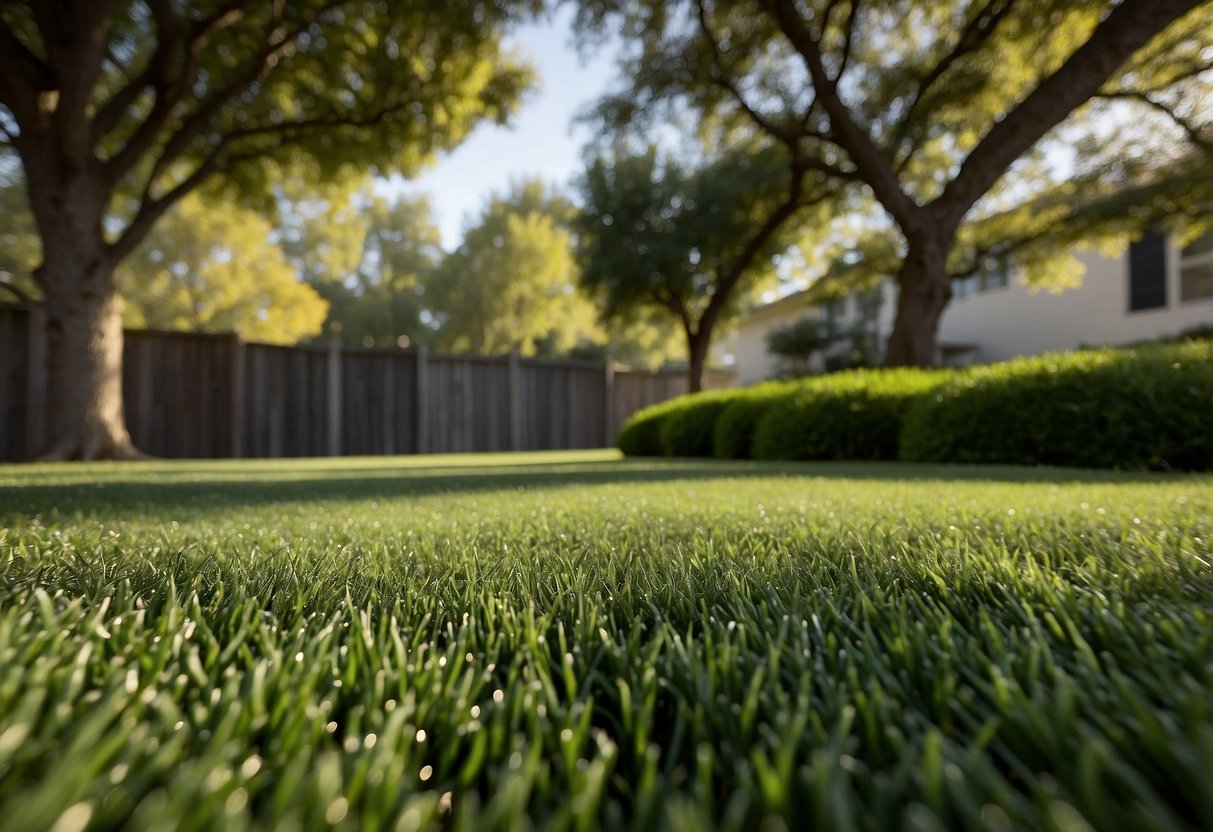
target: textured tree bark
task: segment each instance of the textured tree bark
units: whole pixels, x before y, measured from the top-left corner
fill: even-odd
[[[102,218],[109,194],[104,182],[76,170],[65,176],[54,168],[59,159],[26,150],[26,170],[31,183],[31,204],[43,243],[43,261],[36,274],[46,299],[48,350],[48,442],[39,457],[45,460],[135,459],[143,456],[134,446],[125,425],[122,384],[123,335],[120,298],[116,290],[111,253],[103,237]]]
[[[939,322],[952,296],[950,283],[946,271],[947,244],[933,242],[916,247],[912,244],[898,274],[899,296],[894,326],[886,347],[885,362],[887,366],[914,366],[925,367],[935,365]]]
[[[46,278],[48,283],[71,284],[66,291],[47,291],[49,398],[49,443],[40,458],[46,460],[136,459],[145,456],[134,447],[125,424],[122,383],[123,336],[120,298],[114,287],[112,272],[105,263],[89,263],[86,259],[74,281],[67,275]]]

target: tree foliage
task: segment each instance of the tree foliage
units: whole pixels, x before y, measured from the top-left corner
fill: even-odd
[[[50,458],[136,455],[125,427],[121,386],[122,337],[115,271],[174,204],[204,185],[227,197],[267,206],[274,199],[272,184],[290,176],[317,182],[373,172],[414,172],[485,119],[505,121],[532,78],[528,69],[500,47],[507,24],[541,5],[538,0],[418,0],[406,4],[355,0],[108,0],[20,0],[0,5],[0,141],[14,148],[21,162],[42,247],[42,262],[34,272],[45,297],[49,328]]]
[[[372,347],[388,347],[427,343],[432,340],[433,330],[421,322],[425,287],[442,257],[441,239],[428,197],[401,195],[391,200],[376,194],[369,183],[356,191],[327,189],[317,193],[303,194],[283,206],[279,235],[284,241],[283,246],[305,280],[329,302],[329,330],[340,334],[346,344]]]
[[[234,332],[247,340],[288,345],[320,333],[329,306],[313,288],[297,279],[296,270],[271,240],[272,225],[253,211],[209,204],[197,194],[190,194],[171,210],[120,268],[116,277],[124,300],[124,322],[131,328],[221,332]]]
[[[811,0],[801,3],[773,0],[659,2],[655,0],[581,0],[581,31],[592,37],[618,23],[625,35],[622,87],[601,101],[596,112],[607,128],[630,135],[667,121],[694,118],[708,141],[751,130],[786,148],[788,160],[806,159],[818,175],[843,184],[861,183],[880,210],[902,291],[890,350],[897,361],[914,363],[931,358],[939,315],[949,300],[948,270],[972,268],[988,244],[981,231],[994,232],[1011,205],[1060,193],[1068,166],[1042,165],[1042,150],[1054,138],[1075,149],[1077,182],[1098,190],[1134,181],[1160,162],[1163,147],[1207,147],[1210,130],[1210,39],[1213,5],[1199,0],[1130,0],[1075,3],[1071,0],[893,0]],[[1026,223],[1016,238],[1038,241],[1045,234]],[[1174,178],[1172,193],[1186,193],[1193,180]],[[1132,212],[1139,225],[1152,219],[1146,212]]]
[[[30,212],[22,174],[16,159],[10,154],[0,153],[0,300],[26,302],[37,299],[41,293],[32,275],[40,260],[40,245],[32,216]]]
[[[504,196],[492,196],[482,215],[466,229],[461,245],[443,259],[426,292],[427,304],[436,317],[439,346],[446,350],[492,354],[516,349],[525,355],[565,353],[587,335],[593,337],[596,328],[593,307],[576,291],[577,270],[572,251],[572,238],[566,226],[571,210],[566,201],[550,192],[538,181],[523,182]]]
[[[803,183],[790,172],[778,148],[729,147],[695,167],[662,155],[654,146],[635,154],[622,147],[591,159],[580,185],[583,207],[577,222],[582,285],[599,300],[606,320],[629,322],[656,309],[673,316],[685,336],[693,389],[697,389],[714,328],[734,317],[758,288],[773,281],[778,259],[797,239],[798,226],[788,221],[807,204],[801,195]]]

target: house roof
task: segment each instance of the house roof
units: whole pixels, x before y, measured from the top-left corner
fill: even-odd
[[[760,305],[751,310],[741,321],[741,326],[761,322],[797,309],[809,310],[816,305],[811,299],[811,289],[803,289],[784,296],[769,303]]]

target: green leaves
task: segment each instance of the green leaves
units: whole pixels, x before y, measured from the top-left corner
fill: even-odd
[[[124,299],[124,323],[133,328],[237,333],[246,340],[289,345],[320,333],[329,306],[312,287],[300,281],[281,249],[270,240],[272,229],[269,223],[252,211],[209,203],[195,193],[180,202],[152,231],[137,251],[123,263],[115,276]]]

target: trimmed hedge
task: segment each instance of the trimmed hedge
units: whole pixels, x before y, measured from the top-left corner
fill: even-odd
[[[714,456],[721,458],[817,460],[882,460],[1145,469],[1213,470],[1213,341],[1189,341],[1124,349],[1103,349],[1025,358],[968,370],[858,370],[791,382],[774,382],[743,390],[716,391],[681,397],[640,411],[627,421],[615,443],[628,455]]]
[[[662,423],[675,409],[685,406],[684,402],[688,397],[679,397],[644,408],[632,414],[626,421],[618,433],[614,444],[627,456],[662,456],[660,433]]]
[[[1195,341],[1182,344],[1123,350],[1106,349],[1026,358],[975,369],[926,396],[907,413],[901,439],[902,458],[909,461],[974,463],[1035,464],[1111,468],[1206,470],[1213,468],[1213,342]]]
[[[903,368],[842,372],[804,382],[789,394],[770,401],[754,427],[751,452],[754,459],[829,460],[897,460],[902,415],[913,401],[951,378],[956,371]]]
[[[734,390],[712,391],[678,399],[684,406],[673,408],[659,424],[659,438],[662,453],[667,456],[690,457],[709,457],[713,455],[715,424],[720,413],[734,400],[744,396],[747,390]]]
[[[716,417],[714,432],[713,455],[724,459],[749,459],[752,455],[752,440],[755,427],[762,415],[776,400],[793,394],[800,384],[789,382],[772,382],[745,389],[742,394],[732,398]]]

